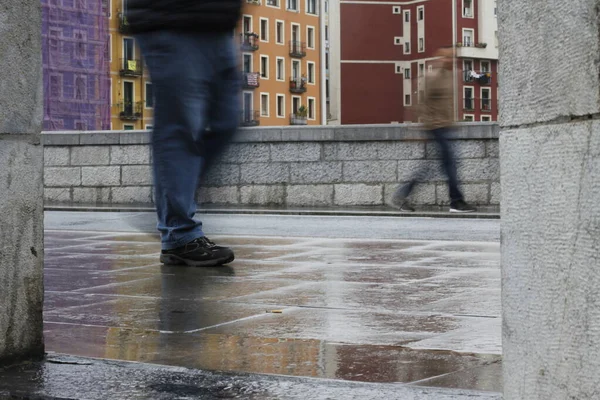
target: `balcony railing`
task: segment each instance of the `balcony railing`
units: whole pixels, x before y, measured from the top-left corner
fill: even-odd
[[[140,119],[142,115],[143,102],[122,102],[116,105],[119,109],[119,115],[122,120],[134,121]]]
[[[470,70],[464,72],[464,82],[470,83],[471,82],[476,82],[482,85],[490,85],[492,82],[492,73],[487,71],[482,72],[478,72]]]
[[[246,33],[240,34],[240,38],[241,48],[244,51],[257,51],[259,48],[259,40],[258,42],[259,37],[258,34],[252,32],[248,32]]]
[[[126,16],[124,12],[120,12],[118,13],[119,23],[119,29],[120,33],[122,33],[126,34],[130,32],[130,29],[128,21]]]
[[[240,117],[240,125],[245,127],[249,127],[256,126],[260,125],[260,113],[259,111],[249,110],[245,110],[241,112]]]
[[[492,99],[488,98],[465,98],[463,105],[463,110],[474,111],[479,104],[481,111],[492,112]]]
[[[306,42],[290,41],[290,55],[291,57],[300,58],[306,57]]]
[[[299,113],[294,113],[290,114],[290,125],[307,125],[307,116]]]
[[[290,81],[290,92],[293,93],[305,93],[307,90],[307,83],[306,78],[302,77],[303,78],[291,78]]]
[[[143,75],[143,62],[138,59],[131,59],[121,58],[121,63],[120,76],[127,76],[134,77]]]
[[[244,89],[254,89],[260,87],[260,74],[256,72],[244,72],[243,75],[243,83],[242,85]]]

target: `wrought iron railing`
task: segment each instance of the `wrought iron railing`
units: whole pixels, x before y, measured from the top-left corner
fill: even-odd
[[[243,85],[242,85],[244,89],[254,89],[260,87],[260,74],[256,72],[244,72],[243,75]]]
[[[302,77],[303,78],[291,78],[290,81],[290,92],[295,93],[304,93],[307,91],[306,78]]]
[[[256,126],[260,125],[260,113],[259,111],[249,110],[243,110],[240,115],[240,125],[245,127]]]
[[[306,57],[306,43],[304,42],[294,41],[290,41],[290,55],[291,57],[300,58]]]
[[[143,64],[142,60],[137,59],[133,59],[121,58],[121,67],[120,72],[121,76],[143,76]]]
[[[259,38],[258,34],[252,32],[248,32],[246,33],[240,34],[240,41],[241,47],[243,51],[255,51],[259,49]]]
[[[122,120],[139,120],[142,116],[143,102],[130,102],[124,101],[116,105],[119,110],[119,115]]]

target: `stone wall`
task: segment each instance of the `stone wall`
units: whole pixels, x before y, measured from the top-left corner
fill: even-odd
[[[0,4],[0,104],[0,366],[24,359],[43,357],[42,315],[43,299],[43,155],[40,134],[42,121],[41,16],[39,0],[2,0]]]
[[[600,282],[600,163],[600,0],[524,0],[518,1],[498,0],[500,44],[500,76],[505,78],[500,86],[501,110],[502,188],[504,195],[502,206],[503,342],[504,400],[588,400],[600,398],[600,298],[598,291]],[[569,60],[567,69],[560,60]],[[542,78],[540,84],[535,83],[536,77]]]
[[[237,205],[320,206],[355,206],[382,205],[394,188],[424,164],[431,164],[432,168],[414,195],[414,203],[424,207],[436,208],[448,204],[448,192],[435,143],[425,142],[426,134],[409,125],[373,125],[365,126],[286,128],[254,128],[242,130],[204,183],[200,199],[204,203]],[[148,132],[44,133],[45,155],[45,198],[49,203],[112,204],[152,203],[151,155]],[[457,155],[459,175],[467,200],[475,204],[498,206],[500,199],[498,150],[498,127],[493,124],[463,124],[454,133],[452,142]]]

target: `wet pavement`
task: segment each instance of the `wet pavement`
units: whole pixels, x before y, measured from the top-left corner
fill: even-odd
[[[49,212],[46,219],[45,306],[45,335],[47,351],[79,356],[177,366],[204,370],[342,380],[380,391],[383,397],[339,397],[334,393],[329,397],[278,397],[273,387],[255,398],[353,398],[452,399],[434,391],[434,397],[420,397],[418,386],[480,391],[478,395],[501,391],[500,254],[496,236],[499,221],[454,220],[452,225],[436,219],[406,219],[395,228],[398,239],[390,239],[394,230],[392,222],[365,217],[277,217],[294,233],[281,226],[266,236],[263,231],[274,224],[271,216],[214,216],[204,219],[206,230],[214,241],[235,248],[236,260],[228,266],[219,268],[164,267],[157,262],[160,248],[152,214]],[[303,230],[301,220],[320,219],[322,237],[315,233],[314,223]],[[360,238],[377,230],[375,224],[383,225],[382,237]],[[408,239],[407,224],[414,225],[419,239]],[[403,397],[383,396],[382,392],[408,390]],[[335,385],[327,379],[313,385]],[[340,383],[351,394],[360,387],[352,389]],[[355,225],[366,228],[359,231],[351,230]],[[469,241],[451,240],[468,237]]]

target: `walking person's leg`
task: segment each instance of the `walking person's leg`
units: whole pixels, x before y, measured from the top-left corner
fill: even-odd
[[[450,212],[472,212],[476,210],[466,203],[459,187],[456,164],[455,161],[454,156],[448,136],[450,132],[450,128],[440,128],[432,131],[433,136],[438,144],[442,157],[442,165],[448,180],[449,193],[450,199]]]
[[[195,195],[202,169],[204,151],[201,138],[208,124],[213,100],[213,82],[218,72],[216,58],[222,43],[216,40],[214,34],[207,34],[164,31],[157,31],[140,35],[140,43],[146,63],[150,70],[156,100],[152,138],[153,166],[158,227],[161,234],[162,248],[161,261],[170,264],[184,264],[200,266],[219,265],[233,260],[233,252],[229,249],[216,246],[204,237],[201,222],[194,219],[196,208]]]

